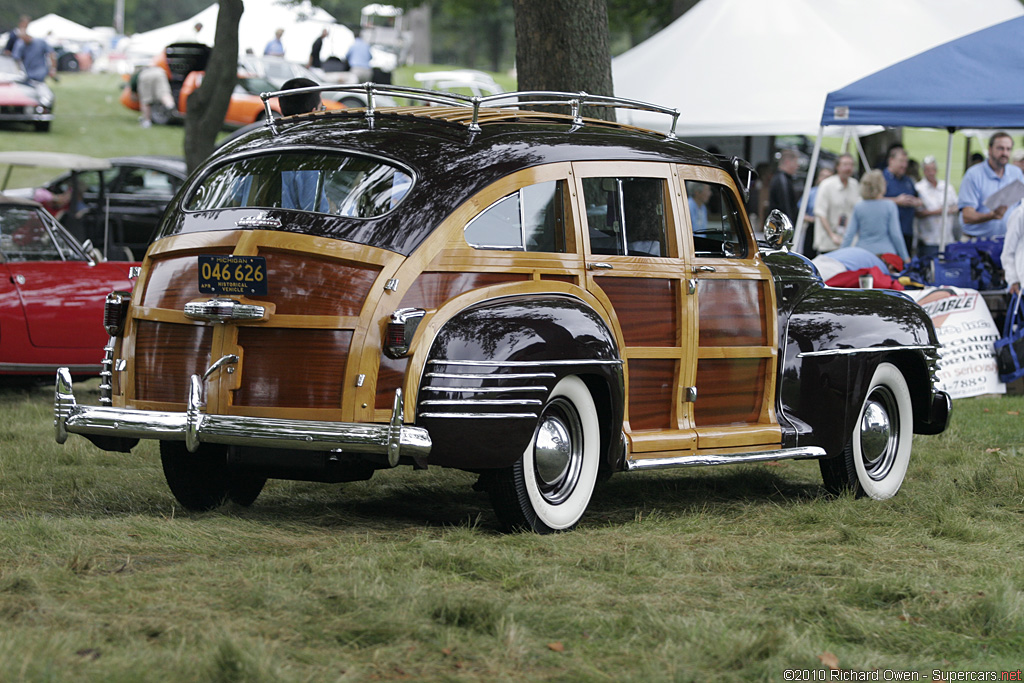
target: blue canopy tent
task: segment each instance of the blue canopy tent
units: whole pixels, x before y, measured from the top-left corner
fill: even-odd
[[[953,131],[958,128],[1024,128],[1024,16],[1015,18],[943,44],[902,61],[828,94],[826,98],[817,145],[812,156],[811,168],[815,168],[824,126],[841,125],[851,126],[872,125],[946,128],[949,132],[946,168],[946,186],[949,187]],[[813,173],[809,173],[798,222],[801,227]]]

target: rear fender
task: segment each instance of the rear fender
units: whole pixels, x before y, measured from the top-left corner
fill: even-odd
[[[416,422],[429,430],[433,444],[428,463],[474,470],[509,467],[520,457],[532,438],[539,413],[555,383],[567,375],[579,375],[592,390],[602,426],[601,451],[608,460],[617,457],[623,412],[622,364],[614,336],[600,315],[585,302],[573,296],[554,294],[524,297],[511,296],[479,302],[455,314],[440,327],[431,343],[419,385]]]

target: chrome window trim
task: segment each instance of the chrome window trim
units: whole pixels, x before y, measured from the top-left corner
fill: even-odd
[[[797,354],[796,358],[813,357],[819,357],[843,355],[850,355],[866,353],[874,353],[887,352],[897,350],[911,350],[938,351],[938,345],[892,345],[890,346],[849,348],[806,352],[801,352]]]

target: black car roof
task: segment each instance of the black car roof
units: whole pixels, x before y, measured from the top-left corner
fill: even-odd
[[[293,116],[267,128],[252,131],[228,144],[206,163],[208,170],[241,155],[290,152],[309,150],[347,152],[391,159],[415,172],[415,188],[396,210],[374,219],[359,219],[359,225],[353,227],[353,219],[322,214],[290,215],[287,229],[328,237],[337,237],[408,254],[450,213],[482,188],[513,172],[535,166],[565,161],[612,160],[675,162],[720,167],[720,161],[709,153],[656,132],[591,120],[576,126],[568,116],[513,113],[484,120],[480,132],[472,132],[466,124],[445,116],[442,107],[378,109],[371,120],[358,110]],[[174,222],[165,226],[162,235],[215,228],[208,213],[186,217],[179,212]]]

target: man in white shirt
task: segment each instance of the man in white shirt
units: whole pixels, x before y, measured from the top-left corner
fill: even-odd
[[[956,222],[958,211],[957,207],[958,195],[956,187],[950,187],[947,196],[945,181],[939,179],[936,158],[930,155],[924,158],[922,169],[924,177],[914,185],[923,204],[917,215],[917,237],[918,241],[917,254],[923,258],[938,254],[941,244],[947,244],[953,241],[953,227]],[[946,233],[944,241],[941,237],[943,214],[942,207],[945,198],[946,205]]]
[[[1024,278],[1024,204],[1020,204],[1010,214],[1006,221],[1007,229],[1001,259],[1010,293],[1019,293],[1021,289],[1022,278]]]
[[[836,174],[822,181],[818,188],[814,209],[815,222],[814,229],[814,248],[819,253],[826,253],[837,249],[842,243],[848,221],[855,205],[861,200],[859,182],[853,177],[854,163],[852,156],[844,154],[837,159]]]

